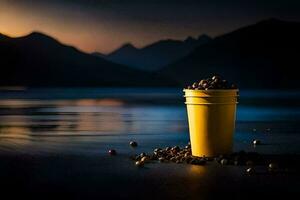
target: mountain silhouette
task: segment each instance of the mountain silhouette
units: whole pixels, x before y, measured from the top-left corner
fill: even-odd
[[[300,50],[300,22],[291,22],[274,19],[268,19],[215,38],[211,41],[198,47],[185,57],[167,66],[159,72],[159,74],[168,76],[180,82],[183,87],[195,81],[213,74],[220,74],[232,81],[234,81],[242,88],[300,88],[298,71],[300,64],[299,54]]]
[[[4,35],[0,35],[0,52],[1,72],[0,85],[46,86],[147,86],[168,85],[167,79],[161,80],[157,79],[153,74],[134,69],[118,64],[112,63],[104,59],[88,54],[82,52],[71,46],[63,45],[55,39],[42,33],[34,32],[26,36],[17,38],[11,38]]]
[[[124,45],[115,51],[111,53],[106,56],[107,59],[116,63],[122,64],[133,67],[139,69],[149,71],[154,71],[160,69],[164,66],[169,64],[185,56],[197,47],[210,41],[212,39],[206,35],[200,35],[197,39],[190,37],[183,41],[177,40],[170,40],[172,39],[158,41],[152,44],[139,49],[133,46],[132,44],[128,43]]]
[[[91,55],[96,56],[103,58],[107,57],[106,56],[106,55],[98,52],[94,52],[92,53],[91,54]]]

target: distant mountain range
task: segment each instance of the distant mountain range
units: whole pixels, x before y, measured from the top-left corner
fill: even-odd
[[[207,43],[213,39],[206,35],[200,35],[197,39],[190,37],[182,41],[180,40],[172,40],[170,39],[166,40],[162,40],[146,46],[140,49],[135,47],[129,43],[125,44],[121,47],[113,52],[105,56],[99,53],[93,53],[93,55],[97,55],[106,59],[113,62],[133,67],[139,69],[149,71],[154,71],[160,69],[165,66],[182,58],[187,55],[193,50],[197,47],[203,44]]]
[[[213,40],[197,48],[188,55],[180,60],[167,66],[158,73],[160,74],[175,79],[183,86],[189,84],[203,77],[209,76],[213,74],[220,74],[232,81],[234,81],[242,88],[300,88],[299,80],[300,58],[300,23],[283,21],[275,19],[269,19],[237,30],[227,34],[217,37]]]
[[[298,71],[300,66],[300,23],[284,21],[273,19],[269,19],[239,29],[212,39],[204,35],[197,39],[189,38],[183,41],[171,40],[163,40],[141,49],[136,48],[130,44],[125,45],[113,53],[106,55],[96,53],[90,54],[84,53],[71,46],[64,45],[51,37],[35,32],[24,37],[12,38],[0,34],[0,86],[16,85],[31,86],[175,86],[185,86],[195,81],[213,74],[221,74],[230,81],[237,83],[240,88],[256,88],[260,89],[271,88],[300,88]],[[124,64],[113,63],[119,61]]]
[[[173,83],[169,82],[165,79],[159,79],[150,73],[134,69],[118,64],[113,63],[101,58],[81,52],[73,47],[64,45],[51,37],[40,33],[35,32],[26,36],[17,38],[11,38],[4,35],[0,35],[0,61],[1,65],[0,81],[0,85],[46,86],[165,86]]]

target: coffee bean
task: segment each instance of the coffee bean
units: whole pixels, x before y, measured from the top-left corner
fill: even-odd
[[[176,153],[176,152],[180,151],[180,147],[176,146],[174,146],[171,150],[171,151]]]
[[[143,162],[145,162],[149,159],[145,156],[141,158],[142,163]]]
[[[189,85],[188,88],[189,88],[197,90],[202,90],[219,89],[237,89],[237,86],[234,84],[232,84],[228,85],[228,81],[226,80],[221,80],[223,79],[219,76],[216,75],[211,78],[203,79],[197,84],[196,82],[190,87]]]
[[[193,89],[194,87],[194,89],[198,87],[198,85],[195,81],[192,86]]]
[[[146,152],[145,154],[144,152],[140,154],[140,156],[141,158],[145,156],[146,156]]]
[[[116,155],[116,150],[112,149],[111,149],[107,152],[111,155]]]
[[[236,166],[241,164],[240,163],[238,160],[235,160],[234,162],[234,166],[235,164]]]
[[[255,163],[251,160],[248,160],[246,163],[247,166],[253,166],[254,164]]]
[[[246,173],[249,175],[254,174],[255,171],[254,168],[251,167],[246,169]]]
[[[135,164],[137,167],[143,167],[144,166],[144,162],[142,161],[136,161]]]
[[[237,89],[237,86],[234,84],[232,84],[231,87],[231,89]]]
[[[278,164],[276,163],[271,163],[268,165],[268,169],[270,172],[274,172],[278,170]]]
[[[221,77],[216,75],[212,77],[212,80],[215,81],[221,80]]]
[[[224,159],[221,159],[220,163],[223,165],[227,165],[228,164],[228,160],[226,158],[222,158]]]
[[[256,139],[255,140],[254,139],[252,143],[254,144],[252,145],[260,145],[261,143],[261,141]]]
[[[137,147],[138,146],[137,142],[133,141],[129,141],[131,142],[129,143],[131,147],[132,146],[133,147]]]
[[[193,164],[195,165],[197,162],[197,160],[195,159],[193,159],[188,163]]]

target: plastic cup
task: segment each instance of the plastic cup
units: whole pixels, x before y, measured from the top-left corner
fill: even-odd
[[[227,154],[232,152],[233,142],[233,136],[235,127],[236,109],[238,94],[238,90],[234,89],[214,90],[198,90],[184,89],[185,94],[188,118],[190,138],[192,151],[192,156],[214,156],[222,154]]]

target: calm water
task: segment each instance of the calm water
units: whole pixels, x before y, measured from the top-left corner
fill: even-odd
[[[178,89],[153,89],[145,88],[138,89],[128,88],[124,89],[112,88],[70,88],[66,89],[31,89],[15,91],[0,90],[0,153],[49,154],[105,154],[108,148],[116,148],[120,154],[127,154],[136,151],[128,147],[128,142],[133,139],[137,141],[140,145],[139,151],[149,151],[155,147],[179,144],[183,145],[189,141],[187,119],[182,90]],[[237,125],[235,137],[235,150],[241,150],[256,151],[266,153],[300,153],[300,129],[298,123],[300,123],[300,91],[241,91],[240,96],[237,115]],[[250,143],[255,138],[260,139],[265,144],[254,148]]]

